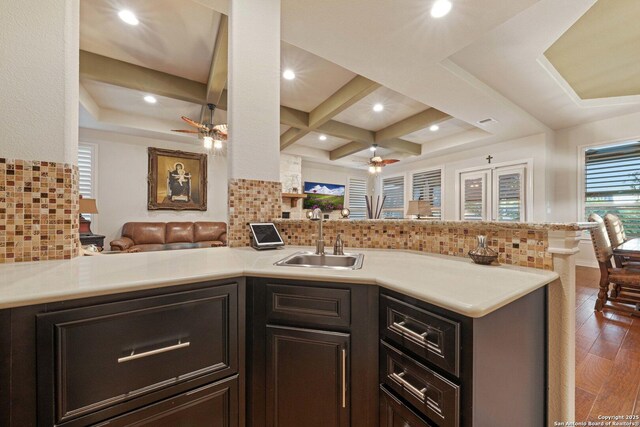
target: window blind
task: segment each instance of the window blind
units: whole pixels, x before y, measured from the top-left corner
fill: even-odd
[[[483,195],[483,179],[479,176],[478,178],[464,179],[464,200],[463,219],[472,221],[475,220],[483,220],[483,208],[484,204]]]
[[[436,219],[441,219],[441,213],[442,192],[441,177],[441,169],[436,170],[419,172],[412,175],[412,200],[423,200],[428,201],[431,206],[432,214],[429,218]]]
[[[95,198],[94,195],[95,190],[94,185],[94,166],[95,162],[94,149],[93,145],[80,143],[78,146],[78,158],[79,180],[79,194],[85,198]],[[90,220],[92,219],[92,215],[84,214],[84,216]]]
[[[350,218],[355,219],[366,219],[366,206],[367,184],[367,179],[350,178],[348,182],[348,207],[350,210]]]
[[[602,216],[608,212],[619,216],[624,226],[627,235],[640,236],[640,141],[626,144],[585,150],[585,216],[596,213]]]
[[[382,185],[382,190],[383,198],[386,197],[382,214],[383,218],[404,218],[404,176],[396,176],[398,177],[383,178]]]
[[[510,221],[517,222],[521,220],[522,174],[517,172],[498,175],[498,207],[497,211],[498,221]]]

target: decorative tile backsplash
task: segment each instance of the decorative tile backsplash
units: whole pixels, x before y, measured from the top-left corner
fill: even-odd
[[[78,186],[79,178],[77,165],[40,161],[32,161],[0,159],[0,263],[62,259],[69,259],[79,255],[80,245],[78,234],[79,226]]]
[[[553,229],[554,225],[477,223],[463,222],[452,222],[373,220],[332,220],[324,222],[325,243],[327,248],[331,248],[336,235],[340,233],[345,244],[345,251],[355,248],[400,249],[465,257],[469,251],[477,246],[476,236],[482,234],[487,235],[488,245],[499,253],[499,263],[549,270],[553,269],[552,256],[548,251],[548,229]],[[307,220],[278,220],[276,224],[286,244],[290,245],[313,246],[316,240],[317,224]]]
[[[250,233],[248,225],[251,222],[270,222],[281,218],[281,202],[282,184],[278,181],[267,181],[240,179],[230,179],[228,186],[229,225],[228,232],[228,243],[230,247],[250,246]]]

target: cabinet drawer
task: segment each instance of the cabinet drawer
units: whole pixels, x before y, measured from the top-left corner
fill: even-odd
[[[237,373],[237,284],[232,284],[135,300],[43,314],[37,317],[38,339],[38,406],[46,425],[69,422],[73,425],[102,420],[185,390]]]
[[[405,405],[396,397],[383,386],[380,386],[380,427],[432,427],[433,425],[424,420]]]
[[[454,375],[459,376],[460,323],[456,322],[385,295],[380,296],[380,334],[400,347],[408,350]]]
[[[457,427],[459,423],[459,402],[460,394],[459,387],[403,353],[384,342],[381,342],[380,351],[381,375],[381,382],[386,385],[406,400],[438,426],[443,427]]]
[[[350,311],[351,294],[349,289],[343,289],[277,284],[266,284],[267,323],[279,322],[291,323],[313,326],[330,326],[349,327],[351,322]]]
[[[202,387],[145,407],[140,409],[97,425],[96,427],[134,427],[141,426],[164,427],[189,426],[206,427],[236,427],[238,423],[238,394],[237,375],[229,379]]]

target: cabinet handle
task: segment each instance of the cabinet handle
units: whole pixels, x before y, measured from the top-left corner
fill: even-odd
[[[342,408],[346,408],[346,349],[343,348],[341,351],[342,355]]]
[[[406,380],[404,379],[405,371],[399,374],[394,372],[390,374],[390,377],[407,389],[417,396],[424,402],[425,400],[425,394],[427,390],[426,386],[425,388],[419,389],[411,384]]]
[[[399,330],[402,333],[422,343],[426,343],[426,337],[428,336],[428,332],[420,333],[414,331],[407,327],[405,321],[400,322],[393,322],[392,326]]]
[[[141,353],[135,353],[135,350],[132,350],[130,355],[123,357],[118,358],[117,361],[118,363],[122,363],[154,355],[171,351],[190,346],[190,342],[184,342],[184,343],[179,340],[177,344]]]

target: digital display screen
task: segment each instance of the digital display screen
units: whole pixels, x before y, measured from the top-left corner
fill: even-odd
[[[284,244],[274,224],[270,223],[265,223],[263,224],[250,224],[255,240],[259,245],[274,244]]]

